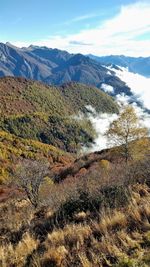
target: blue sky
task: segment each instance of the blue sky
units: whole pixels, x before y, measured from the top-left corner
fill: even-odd
[[[143,55],[145,56],[150,55],[149,46],[150,48],[150,1],[118,0],[90,0],[54,0],[0,0],[0,41],[4,43],[8,41],[18,46],[27,46],[31,44],[38,45],[45,45],[52,48],[56,47],[62,49],[75,53],[80,52],[85,54],[90,53],[99,55],[114,54]]]

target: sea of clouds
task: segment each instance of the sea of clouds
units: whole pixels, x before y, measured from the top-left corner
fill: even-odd
[[[82,149],[82,153],[87,153],[97,151],[110,147],[109,144],[109,143],[105,134],[107,130],[108,130],[111,123],[118,118],[118,115],[116,114],[100,113],[95,113],[97,112],[93,109],[94,108],[89,106],[89,110],[90,110],[88,117],[88,118],[92,124],[93,127],[96,132],[97,136],[94,141],[90,148],[84,147]],[[149,114],[144,112],[140,107],[138,107],[136,103],[131,104],[134,108],[137,114],[140,119],[140,123],[142,126],[146,126],[150,131],[150,116]],[[122,97],[122,99],[119,99],[118,103],[120,106],[120,111],[127,103],[128,105],[127,99]],[[93,110],[93,112],[90,111]]]
[[[145,77],[139,74],[131,72],[126,68],[118,66],[118,69],[117,69],[110,67],[106,67],[110,70],[114,71],[115,75],[119,78],[126,83],[127,86],[131,88],[131,92],[133,93],[134,97],[142,103],[144,107],[150,110],[150,78]]]
[[[146,112],[145,109],[150,110],[150,78],[147,78],[138,74],[135,74],[128,71],[128,69],[118,67],[120,68],[120,70],[109,68],[112,70],[116,73],[116,75],[130,87],[134,97],[135,98],[140,102],[142,103],[142,106],[138,106],[137,102],[132,102],[132,104],[131,104],[134,108],[137,114],[140,119],[140,123],[144,126],[146,126],[149,130],[150,132],[150,113]],[[88,117],[92,124],[97,134],[97,136],[94,141],[94,143],[90,148],[84,147],[83,148],[83,152],[92,152],[107,148],[108,146],[108,141],[105,135],[105,134],[109,127],[112,122],[118,118],[117,114],[100,113],[96,113],[96,112],[93,107],[89,106],[87,106],[87,110],[89,110]],[[116,96],[116,100],[120,108],[120,110],[131,102],[131,98],[131,97],[124,94],[119,94]],[[113,91],[113,89],[110,85],[103,84],[102,87],[103,90],[108,93]]]

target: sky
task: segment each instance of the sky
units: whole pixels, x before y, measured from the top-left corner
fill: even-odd
[[[45,46],[58,49],[67,50],[67,52],[99,55],[122,54],[130,56],[150,56],[150,0],[140,0],[142,1],[131,0],[60,0],[0,0],[0,42],[9,42],[19,47],[33,45]]]

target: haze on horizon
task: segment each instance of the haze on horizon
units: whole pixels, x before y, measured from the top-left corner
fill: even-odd
[[[16,0],[1,0],[1,6],[0,25],[1,29],[0,34],[0,42],[9,42],[20,47],[32,45],[46,46],[52,48],[56,48],[69,51],[67,52],[100,55],[121,54],[138,57],[139,56],[150,56],[150,19],[150,1],[120,0],[101,1],[97,0],[89,1],[78,1],[66,0],[62,1],[58,0],[54,1],[45,0],[41,1],[29,0],[24,1]]]

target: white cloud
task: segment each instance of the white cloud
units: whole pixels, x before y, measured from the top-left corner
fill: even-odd
[[[147,34],[150,32],[150,2],[145,2],[141,1],[143,2],[139,2],[121,7],[118,14],[112,18],[105,21],[100,25],[98,24],[96,28],[90,29],[84,29],[75,34],[66,35],[65,37],[60,35],[50,36],[44,40],[40,40],[32,43],[35,45],[42,45],[47,46],[53,48],[57,48],[69,51],[75,53],[79,52],[85,54],[91,53],[99,55],[118,54],[123,54],[133,56],[149,56],[150,39],[144,40],[140,39],[140,35]],[[90,14],[86,15],[72,19],[73,22],[84,20],[96,15]],[[20,46],[31,45],[27,41],[26,43],[16,42],[16,45]],[[90,45],[84,46],[79,44],[85,43]],[[78,45],[73,42],[75,40]]]
[[[93,151],[96,151],[107,148],[108,146],[108,141],[105,135],[105,134],[109,127],[111,122],[118,118],[116,114],[112,114],[104,113],[102,114],[98,114],[95,116],[90,115],[89,118],[97,134],[97,138],[94,141],[94,143],[90,149],[91,153]]]
[[[86,114],[86,119],[88,115],[88,118],[92,124],[93,127],[97,135],[97,136],[94,141],[94,143],[90,146],[92,147],[82,147],[82,153],[88,153],[101,150],[107,148],[108,146],[108,141],[105,135],[105,134],[109,127],[110,123],[116,119],[118,118],[117,114],[100,113],[96,113],[96,111],[93,107],[89,106],[87,106],[87,109],[91,112]],[[82,120],[84,117],[84,115],[82,115]]]
[[[101,86],[101,87],[105,92],[112,93],[114,92],[114,88],[110,85],[103,83]]]
[[[134,108],[138,117],[139,119],[140,117],[140,124],[143,125],[143,126],[148,128],[149,132],[150,135],[150,114],[149,114],[145,112],[144,112],[142,108],[136,105],[138,104],[134,103],[132,105]]]
[[[119,105],[120,106],[124,106],[129,104],[131,99],[131,97],[126,95],[123,93],[119,94],[118,93],[115,97],[117,102]]]
[[[91,13],[92,14],[84,14],[86,15],[76,17],[68,21],[64,22],[64,24],[68,24],[66,25],[73,23],[74,22],[78,22],[86,20],[97,17],[99,15],[95,14]]]
[[[90,148],[88,147],[83,147],[81,152],[83,153],[87,153],[101,150],[107,148],[111,146],[109,142],[109,146],[108,144],[108,140],[106,136],[106,131],[108,130],[111,123],[118,118],[118,115],[116,114],[104,113],[96,113],[95,109],[92,107],[89,106],[87,107],[92,113],[87,114],[88,118],[91,122],[97,134],[97,136],[94,141],[94,143]],[[145,126],[149,129],[149,134],[150,132],[150,115],[147,113],[143,111],[143,109],[136,105],[138,104],[134,103],[132,105],[139,119],[140,125]],[[125,106],[129,104],[129,98],[125,96],[118,95],[117,101],[118,99],[118,104],[122,104],[120,107],[120,111],[122,111],[123,110]],[[83,113],[82,116],[75,119],[83,119],[84,117]]]
[[[130,87],[133,94],[136,98],[142,102],[145,107],[146,108],[150,110],[150,78],[147,78],[141,75],[130,72],[129,72],[127,68],[124,68],[119,66],[120,69],[114,69],[110,67],[107,67],[107,68],[112,70],[115,72],[116,76],[120,78],[123,81]],[[127,95],[126,98],[127,100]]]

